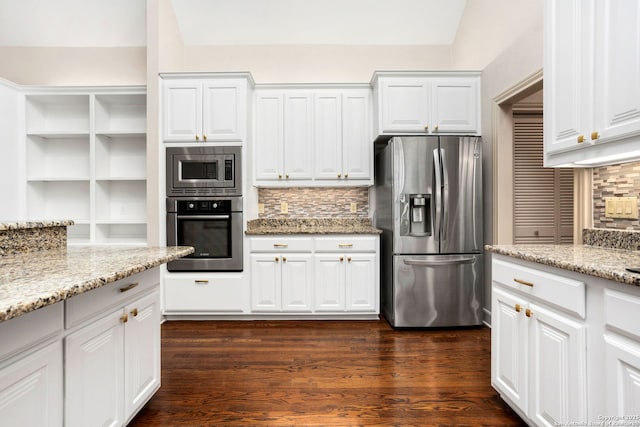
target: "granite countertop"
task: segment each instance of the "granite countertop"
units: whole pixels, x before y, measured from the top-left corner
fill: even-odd
[[[634,250],[584,245],[488,245],[484,248],[490,252],[567,270],[635,286],[640,286],[640,274],[633,273],[626,271],[624,267],[640,267],[640,251]]]
[[[371,218],[302,218],[298,219],[286,218],[275,218],[271,219],[256,219],[248,221],[246,235],[301,234],[381,234],[382,231],[372,226]]]
[[[86,292],[187,255],[195,250],[191,247],[142,247],[120,246],[79,246],[74,247],[19,253],[0,257],[0,321],[4,321],[82,293]]]
[[[0,231],[7,230],[19,230],[39,228],[58,227],[64,227],[75,224],[73,220],[45,220],[41,221],[27,221],[5,222],[0,222]]]

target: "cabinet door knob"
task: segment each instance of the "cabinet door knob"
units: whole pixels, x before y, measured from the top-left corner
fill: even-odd
[[[350,262],[352,261],[352,258],[351,257],[347,257],[347,261]]]
[[[203,140],[206,141],[207,141],[207,137],[205,133],[203,136]]]
[[[522,308],[520,304],[515,304],[515,311],[519,313],[519,311],[520,313]]]
[[[286,257],[283,256],[282,259],[283,262],[286,262],[287,261]]]
[[[137,308],[133,308],[135,309],[131,310],[131,314],[135,317],[137,317],[138,313],[138,309]]]
[[[278,263],[279,262],[279,258],[277,257],[275,257],[275,262]]]
[[[434,131],[438,131],[439,126],[437,125],[434,126]]]
[[[596,131],[595,131],[591,133],[591,140],[596,140],[600,138],[598,137],[600,137],[598,132]]]
[[[341,178],[342,174],[340,173],[338,173],[337,176],[339,178]]]
[[[285,177],[287,179],[289,179],[289,174],[286,174]]]
[[[200,139],[198,134],[196,134],[195,137],[196,141],[200,141],[198,140]]]
[[[278,179],[281,179],[282,178],[282,174],[278,174]]]
[[[584,136],[585,135],[578,135],[577,140],[577,142],[581,144],[582,143],[583,143],[585,139]]]
[[[120,316],[120,321],[123,323],[127,323],[128,321],[128,316],[126,313]]]
[[[533,313],[531,310],[532,309],[527,308],[525,311],[525,315],[528,317],[532,317]]]
[[[429,129],[429,125],[425,125],[424,127],[425,131],[428,131]]]
[[[342,255],[339,259],[340,262],[343,262],[344,261],[344,257]]]
[[[348,174],[347,172],[344,176],[344,178],[348,178]]]

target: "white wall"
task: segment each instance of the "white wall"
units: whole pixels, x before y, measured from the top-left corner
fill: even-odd
[[[8,83],[0,81],[0,200],[0,222],[25,219],[21,203],[24,184],[22,177],[22,166],[24,162],[21,152],[22,143],[19,139],[20,125],[23,121],[19,114],[21,110],[19,106],[20,98],[18,90]]]

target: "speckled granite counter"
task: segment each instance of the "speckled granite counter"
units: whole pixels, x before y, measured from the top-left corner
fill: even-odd
[[[486,245],[485,250],[495,253],[584,274],[611,280],[626,284],[640,287],[640,274],[627,272],[624,267],[640,267],[640,251],[635,251],[592,246],[570,245]]]
[[[49,220],[45,221],[17,222],[6,222],[0,223],[0,256],[36,250],[56,249],[65,247],[67,243],[67,226],[75,224],[73,220]]]
[[[192,253],[193,247],[165,247],[99,246],[95,247],[74,247],[13,254],[0,257],[0,321],[4,321],[121,279]]]
[[[316,218],[290,219],[256,219],[248,221],[246,233],[248,235],[296,234],[381,234],[381,230],[374,228],[370,218]]]

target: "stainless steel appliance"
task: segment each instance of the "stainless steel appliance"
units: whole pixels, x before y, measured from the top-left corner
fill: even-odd
[[[242,196],[242,184],[241,147],[233,146],[222,146],[191,147],[170,147],[166,149],[167,197],[200,196],[214,195],[237,196]]]
[[[167,198],[167,245],[191,246],[195,247],[195,252],[189,256],[172,261],[167,264],[168,271],[243,271],[243,243],[242,198],[237,197],[231,198],[193,198],[189,199]]]
[[[396,137],[391,139],[386,147],[376,155],[375,172],[376,199],[375,226],[383,230],[381,238],[381,311],[393,327],[440,327],[480,325],[482,321],[482,287],[483,283],[482,238],[482,178],[481,139],[476,137],[434,136],[430,137]]]
[[[196,250],[193,254],[168,263],[167,267],[169,271],[243,271],[243,216],[241,147],[233,146],[189,146],[166,148],[167,210],[167,245],[193,246]]]

